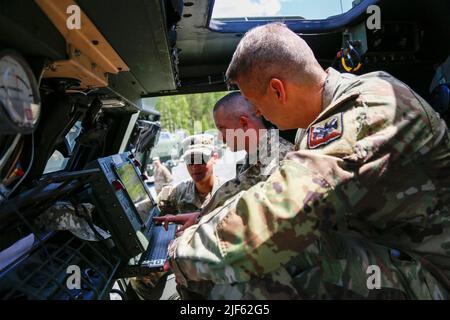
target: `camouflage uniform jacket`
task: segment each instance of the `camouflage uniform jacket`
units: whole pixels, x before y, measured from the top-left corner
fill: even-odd
[[[173,179],[171,174],[169,170],[163,165],[162,164],[159,168],[155,168],[154,174],[154,178],[155,190],[158,195],[161,192],[162,188],[168,185],[172,182]]]
[[[170,214],[175,214],[199,211],[209,200],[216,191],[223,183],[217,176],[215,176],[213,190],[203,199],[201,199],[198,193],[193,180],[192,179],[181,182],[175,186],[167,186],[163,188],[157,199],[158,206],[161,212],[161,215]]]
[[[250,160],[248,154],[244,163],[249,164],[243,166],[234,179],[232,179],[224,183],[214,194],[205,206],[203,207],[201,216],[205,215],[223,204],[226,200],[235,195],[242,190],[246,190],[258,183],[267,179],[271,173],[273,173],[278,166],[280,161],[285,157],[287,153],[293,150],[293,144],[281,137],[274,133],[273,134],[269,134],[270,138],[266,139],[267,143],[262,143],[260,147],[265,149],[258,153],[265,159],[258,158],[254,164],[250,164]],[[280,142],[276,146],[272,147],[273,144],[272,137]]]
[[[170,263],[180,285],[210,298],[244,299],[283,298],[349,298],[448,299],[450,240],[449,188],[450,184],[450,136],[445,124],[426,102],[403,83],[384,72],[376,72],[356,77],[329,69],[323,93],[323,111],[300,136],[297,151],[289,154],[267,181],[262,182],[226,201],[224,205],[187,230],[169,246]],[[372,282],[370,271],[374,266],[380,271],[375,276],[378,281]]]

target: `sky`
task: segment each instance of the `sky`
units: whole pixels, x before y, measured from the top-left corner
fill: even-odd
[[[215,0],[213,12],[213,18],[228,17],[243,17],[266,16],[301,16],[307,19],[323,19],[330,16],[339,14],[347,11],[351,8],[353,0]],[[341,1],[343,10],[341,10]]]

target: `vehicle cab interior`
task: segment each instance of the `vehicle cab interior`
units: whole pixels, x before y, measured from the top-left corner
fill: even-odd
[[[448,124],[450,117],[450,2],[446,0],[361,0],[336,2],[341,10],[330,16],[306,17],[300,11],[290,15],[247,17],[238,4],[231,8],[238,16],[214,15],[219,0],[0,0],[0,300],[87,300],[110,299],[113,293],[123,299],[136,299],[128,283],[129,278],[164,270],[168,244],[176,233],[173,225],[167,233],[151,219],[159,214],[157,205],[145,182],[144,172],[161,131],[160,114],[155,108],[156,98],[173,95],[227,91],[224,75],[236,47],[243,35],[253,27],[275,21],[283,22],[309,44],[324,69],[332,67],[341,72],[360,74],[381,70],[388,72],[408,85],[428,101]],[[75,272],[81,273],[80,281],[67,286]],[[293,142],[295,131],[288,130],[281,135]],[[333,1],[316,1],[319,10]]]

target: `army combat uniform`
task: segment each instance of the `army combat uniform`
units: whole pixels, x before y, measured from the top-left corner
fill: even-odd
[[[219,178],[215,176],[213,190],[204,198],[200,197],[197,191],[193,180],[187,180],[180,183],[175,186],[165,186],[158,197],[158,206],[160,210],[160,215],[185,213],[189,212],[200,211],[203,205],[208,202],[214,192],[221,186],[222,182]],[[166,279],[172,280],[173,274],[164,272],[156,272],[148,276],[136,278],[132,280],[132,285],[137,294],[143,299],[148,300],[158,299],[167,300],[176,299],[174,294],[175,288],[164,290],[164,284],[169,285],[175,285]],[[163,295],[158,297],[161,292],[173,292],[167,296]]]
[[[157,199],[159,210],[160,208],[161,215],[185,213],[199,211],[202,209],[203,205],[209,201],[211,197],[219,188],[224,183],[219,177],[215,176],[213,188],[211,192],[203,197],[197,192],[194,180],[188,180],[181,182],[175,186],[168,186],[164,187]]]
[[[245,164],[237,174],[235,178],[226,182],[217,190],[209,201],[205,205],[202,210],[201,216],[205,215],[223,204],[228,199],[241,191],[246,190],[253,186],[258,182],[266,180],[269,176],[278,166],[280,161],[285,157],[288,152],[292,151],[294,147],[293,144],[269,130],[267,136],[269,136],[266,140],[266,136],[261,138],[268,143],[261,143],[260,149],[265,149],[258,151],[259,155],[254,164],[251,164],[248,154],[246,157]],[[274,146],[274,139],[279,142]]]
[[[154,182],[156,194],[159,194],[163,188],[171,183],[173,179],[171,174],[169,170],[165,166],[161,164],[160,168],[155,168],[154,175]]]
[[[181,182],[174,186],[165,186],[158,196],[157,201],[161,216],[168,214],[177,214],[198,211],[202,209],[203,205],[207,203],[218,188],[219,189],[223,182],[219,177],[214,176],[214,184],[211,192],[206,195],[201,196],[196,189],[195,182],[191,179]],[[168,272],[155,272],[148,276],[135,278],[131,280],[132,287],[141,299],[150,300],[156,299],[165,300],[173,300],[178,298],[172,273]],[[185,148],[185,154],[189,154],[193,152],[205,152],[209,154],[214,150],[210,146],[212,143],[209,138],[201,134],[199,135],[191,136],[185,139],[192,140],[193,144]]]
[[[287,153],[293,150],[294,145],[283,138],[278,136],[278,132],[272,131],[268,131],[261,139],[263,140],[258,149],[258,155],[256,159],[252,159],[247,155],[245,160],[245,164],[237,174],[236,178],[230,180],[224,183],[203,206],[198,221],[204,216],[207,215],[216,208],[224,204],[226,200],[235,195],[241,191],[248,189],[259,182],[267,179],[271,173],[273,173],[278,166],[280,161],[285,157]],[[179,287],[179,291],[181,292],[184,299],[195,299],[202,298],[202,296],[183,287]],[[256,163],[251,164],[252,160]]]
[[[223,183],[216,175],[214,178],[214,184],[210,193],[206,195],[200,195],[195,186],[195,182],[191,179],[182,182],[175,186],[170,186],[164,187],[157,199],[158,205],[162,215],[169,214],[175,214],[199,211],[209,201],[211,197]],[[215,150],[214,145],[214,136],[207,134],[197,134],[185,138],[182,143],[183,153],[182,157],[188,165],[193,160],[193,162],[202,160],[201,156],[205,157],[209,160]],[[194,158],[199,155],[201,157]]]
[[[294,298],[333,299],[370,298],[375,299],[449,299],[450,214],[449,210],[450,162],[450,136],[445,124],[426,102],[403,83],[384,72],[375,72],[360,76],[341,74],[330,67],[323,92],[323,111],[309,126],[298,135],[297,151],[290,153],[268,180],[234,196],[175,239],[169,248],[170,264],[180,285],[211,299],[290,299]]]

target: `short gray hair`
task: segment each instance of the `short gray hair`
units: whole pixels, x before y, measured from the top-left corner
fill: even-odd
[[[248,31],[241,40],[236,49],[226,73],[226,80],[229,85],[236,83],[238,77],[245,75],[247,81],[254,81],[261,89],[266,88],[267,84],[271,77],[275,76],[282,77],[289,77],[290,80],[300,84],[308,84],[317,80],[316,76],[318,68],[322,69],[316,59],[312,51],[305,41],[291,30],[283,23],[276,22],[256,27]]]
[[[255,109],[251,103],[245,99],[242,95],[240,91],[235,91],[230,93],[229,93],[217,101],[213,109],[213,114],[217,112],[220,109],[224,108],[228,111],[228,115],[235,116],[233,117],[239,118],[242,114],[260,123],[262,127],[266,127],[262,118],[263,117],[258,116]]]

